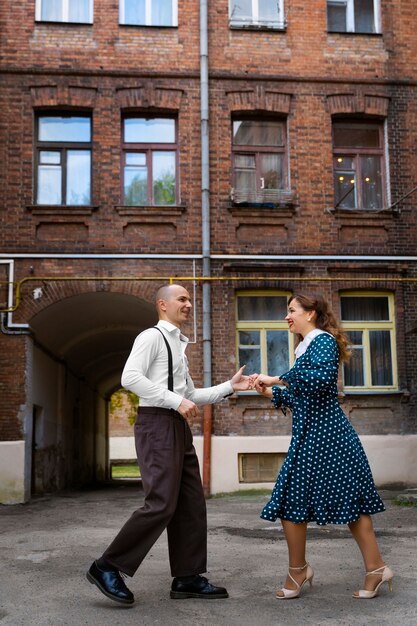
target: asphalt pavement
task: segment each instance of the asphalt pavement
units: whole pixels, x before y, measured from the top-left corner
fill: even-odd
[[[130,514],[143,500],[140,485],[132,482],[115,487],[107,486],[96,490],[74,491],[37,498],[24,505],[0,506],[0,626],[127,626],[131,625],[198,626],[340,626],[417,626],[417,508],[411,501],[407,507],[394,504],[397,492],[381,492],[387,511],[373,517],[382,555],[395,573],[393,593],[389,593],[387,585],[383,585],[379,596],[371,600],[356,600],[350,596],[354,590],[361,587],[363,568],[359,552],[346,526],[308,527],[308,559],[315,571],[313,588],[305,587],[300,599],[282,601],[275,599],[275,592],[284,582],[287,563],[286,546],[280,525],[260,520],[259,513],[268,495],[232,495],[208,500],[209,540],[209,570],[207,574],[211,582],[226,586],[231,596],[226,600],[171,600],[169,594],[171,581],[165,532],[159,539],[134,577],[125,581],[137,599],[132,607],[121,606],[108,599],[86,580],[85,573],[94,558],[98,557]]]

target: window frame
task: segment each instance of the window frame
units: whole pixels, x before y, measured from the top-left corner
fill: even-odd
[[[180,205],[179,162],[179,148],[178,117],[171,114],[159,114],[153,115],[145,114],[129,113],[122,116],[121,149],[121,198],[123,206],[150,206],[154,207],[167,206],[173,207]],[[141,143],[125,142],[125,126],[124,122],[128,119],[170,119],[174,120],[175,126],[175,143],[165,142],[149,143],[145,142]],[[168,205],[154,203],[153,184],[153,171],[152,156],[154,152],[175,152],[175,202]],[[135,205],[125,205],[125,178],[126,154],[130,153],[141,153],[146,155],[147,179],[147,192],[148,200],[145,204]]]
[[[327,32],[332,33],[343,33],[369,35],[378,35],[382,33],[381,28],[381,9],[380,0],[373,0],[373,11],[374,31],[355,31],[354,0],[326,0],[326,14],[329,5],[346,5],[346,30],[329,30],[328,17],[327,18]]]
[[[145,0],[145,24],[137,24],[125,23],[125,4],[126,0],[119,0],[119,26],[138,27],[169,28],[178,28],[178,0],[171,0],[172,12],[172,24],[153,24],[151,20],[152,18],[152,0]]]
[[[335,210],[347,211],[376,212],[386,209],[388,205],[387,172],[388,161],[386,152],[385,131],[385,123],[378,120],[362,120],[354,118],[350,118],[343,119],[337,118],[332,120],[332,155],[334,206]],[[380,159],[381,181],[380,179],[381,188],[382,206],[374,208],[363,206],[364,193],[363,193],[361,157],[368,156],[378,156]],[[337,126],[351,127],[352,128],[360,126],[371,128],[377,126],[379,138],[379,148],[359,147],[335,147],[334,131]],[[344,207],[340,205],[344,198],[337,200],[336,195],[335,181],[336,173],[339,171],[336,165],[336,160],[340,157],[350,157],[354,163],[354,170],[356,178],[354,190],[355,196],[355,207]],[[344,170],[340,169],[341,175]]]
[[[288,141],[288,123],[287,119],[280,117],[268,116],[258,117],[241,115],[232,117],[231,122],[231,181],[232,195],[234,196],[244,192],[236,187],[236,155],[255,156],[255,172],[256,186],[254,190],[247,193],[254,196],[260,201],[264,195],[264,201],[267,202],[268,191],[273,194],[275,191],[277,196],[285,192],[290,192],[290,187]],[[234,133],[233,126],[235,122],[273,122],[281,124],[282,129],[283,146],[253,146],[239,145],[234,143]],[[260,177],[260,156],[263,154],[276,154],[282,156],[282,174],[283,186],[276,189],[266,189],[260,184],[264,177]]]
[[[229,0],[229,27],[232,29],[262,29],[281,30],[285,30],[287,25],[284,13],[284,0],[277,0],[276,4],[278,8],[277,19],[272,21],[264,20],[259,20],[259,0],[251,0],[252,8],[252,19],[237,18],[233,16],[233,6],[236,2],[236,0]]]
[[[268,362],[267,345],[267,332],[272,330],[282,330],[287,331],[288,340],[289,360],[288,368],[291,368],[295,359],[294,351],[295,339],[293,335],[289,330],[288,324],[285,319],[279,320],[239,320],[239,316],[238,301],[239,297],[248,297],[248,296],[265,298],[272,297],[284,297],[287,303],[292,292],[284,290],[241,290],[236,292],[235,297],[236,342],[236,356],[238,367],[241,367],[239,355],[239,349],[245,345],[240,343],[239,338],[240,331],[260,331],[260,353],[261,371],[256,373],[261,373],[271,375],[278,375],[284,372],[268,372],[267,366]],[[241,392],[244,393],[254,393],[252,392]]]
[[[81,207],[92,206],[93,188],[93,118],[91,113],[83,111],[53,111],[43,110],[36,112],[35,119],[34,163],[34,205],[39,206],[56,206],[63,207],[67,206]],[[88,204],[73,204],[62,201],[66,198],[67,171],[68,167],[67,155],[69,150],[82,150],[82,149],[90,151],[90,196]],[[82,142],[52,141],[42,141],[39,139],[40,119],[44,117],[71,118],[80,117],[90,119],[90,141]],[[40,160],[40,153],[43,151],[60,152],[61,156],[61,204],[42,204],[38,203],[38,193],[39,187],[38,183]]]
[[[341,325],[344,331],[359,331],[363,333],[362,337],[363,353],[363,375],[364,385],[349,386],[345,384],[345,366],[342,367],[342,377],[344,390],[348,392],[362,391],[369,392],[390,392],[398,390],[397,349],[395,315],[395,306],[394,293],[381,291],[345,291],[340,294],[340,315]],[[384,330],[390,332],[391,361],[392,385],[372,385],[371,352],[369,334],[371,330]],[[375,297],[386,297],[388,300],[388,306],[389,320],[372,321],[362,320],[356,321],[342,320],[342,297],[370,298]]]
[[[63,20],[49,20],[42,18],[42,2],[45,0],[36,0],[35,11],[35,21],[43,23],[68,24],[93,24],[94,12],[94,0],[88,0],[89,8],[89,21],[77,21],[69,20],[69,4],[70,0],[61,0],[62,7],[63,11]]]

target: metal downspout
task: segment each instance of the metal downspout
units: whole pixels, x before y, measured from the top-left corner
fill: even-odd
[[[209,185],[209,104],[208,79],[208,5],[207,0],[200,0],[200,96],[201,100],[200,108],[201,144],[201,192],[202,214],[202,249],[203,277],[210,277],[211,270],[210,265],[210,208]],[[211,360],[211,288],[210,281],[203,282],[203,312],[203,361],[204,383],[205,388],[212,385]],[[203,432],[203,487],[206,498],[210,495],[211,453],[212,405],[204,405]]]

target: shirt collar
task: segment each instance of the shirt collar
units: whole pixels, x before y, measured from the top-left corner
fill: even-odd
[[[188,343],[189,341],[188,337],[182,334],[179,328],[170,322],[166,320],[159,320],[157,324],[157,326],[161,327],[166,330],[170,333],[176,335],[180,340],[185,342]]]

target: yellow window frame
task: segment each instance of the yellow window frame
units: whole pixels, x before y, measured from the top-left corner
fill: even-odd
[[[235,297],[236,317],[236,347],[237,363],[240,364],[239,357],[239,349],[244,346],[239,343],[239,331],[250,330],[260,331],[260,345],[261,369],[260,373],[272,375],[277,375],[284,372],[267,372],[267,332],[271,330],[286,330],[288,334],[289,362],[289,367],[292,367],[294,360],[294,338],[293,334],[289,332],[288,324],[284,319],[275,321],[271,320],[239,320],[238,315],[238,298],[247,296],[264,297],[274,297],[279,296],[284,297],[287,301],[292,292],[277,290],[247,290],[237,292]]]
[[[347,321],[341,320],[342,326],[345,331],[362,331],[364,386],[344,386],[345,390],[388,391],[398,389],[397,355],[396,344],[395,313],[394,295],[392,292],[376,291],[347,291],[340,293],[340,305],[342,297],[384,297],[388,298],[388,309],[389,319],[380,322],[370,321]],[[369,333],[373,330],[390,330],[391,351],[392,385],[382,386],[378,386],[372,385],[371,356]]]

